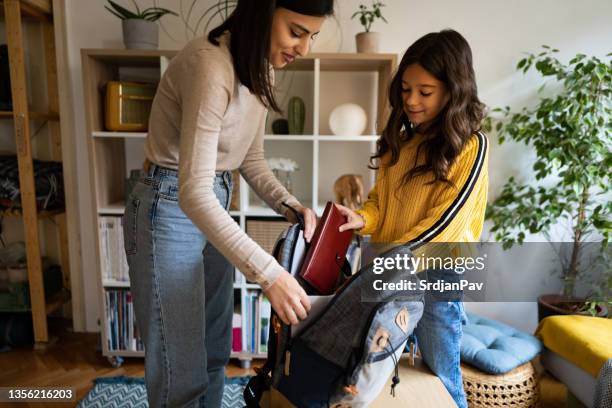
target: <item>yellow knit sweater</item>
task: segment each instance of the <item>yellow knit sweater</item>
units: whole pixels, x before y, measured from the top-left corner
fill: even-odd
[[[407,171],[414,167],[417,148],[422,139],[415,137],[401,147],[399,161],[390,168],[384,164],[389,157],[384,157],[376,178],[376,182],[361,210],[356,211],[365,218],[366,225],[357,232],[362,235],[371,235],[372,242],[383,243],[413,243],[412,248],[417,248],[428,242],[456,243],[477,242],[482,231],[488,191],[488,141],[483,133],[477,132],[469,139],[464,148],[449,169],[447,177],[455,186],[442,182],[426,184],[434,178],[431,172],[413,177],[406,186],[400,188],[402,178]],[[426,158],[422,148],[417,163],[424,164]]]

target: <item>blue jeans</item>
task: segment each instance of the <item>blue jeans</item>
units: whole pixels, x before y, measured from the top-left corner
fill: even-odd
[[[210,244],[202,233],[180,209],[178,203],[178,181],[176,171],[159,167],[153,165],[135,186],[129,198],[124,217],[124,243],[127,256],[136,318],[145,346],[145,382],[150,407],[221,407],[224,383],[224,369],[231,351],[231,328],[233,309],[233,266]],[[213,189],[222,206],[228,209],[232,189],[231,172],[217,173]]]
[[[433,292],[426,292],[425,297],[424,311],[415,331],[418,347],[425,362],[428,366],[440,379],[459,408],[467,408],[466,396],[463,388],[460,364],[460,352],[462,333],[462,325],[466,323],[467,319],[460,293],[456,293],[445,297]],[[455,273],[451,271],[446,273],[437,271],[433,273],[428,272],[428,279],[439,278],[449,281],[454,277]]]

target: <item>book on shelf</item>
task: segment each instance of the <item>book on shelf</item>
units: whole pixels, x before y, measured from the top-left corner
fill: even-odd
[[[126,289],[111,290],[105,290],[105,312],[107,317],[106,321],[107,343],[109,351],[144,351],[144,345],[140,337],[133,308],[133,301],[131,292]]]
[[[259,353],[267,353],[268,349],[268,345],[269,335],[271,320],[271,305],[268,299],[262,294],[260,294],[260,300],[259,298],[260,306],[260,338]]]
[[[238,313],[234,313],[232,321],[232,352],[242,352],[242,316]]]
[[[103,280],[109,280],[123,282],[129,282],[129,277],[127,259],[125,252],[124,245],[122,218],[121,216],[101,216],[98,218],[100,239],[100,248],[102,275]]]
[[[251,294],[252,312],[252,323],[251,328],[252,332],[251,339],[251,350],[254,354],[258,352],[259,327],[259,292],[254,292]]]

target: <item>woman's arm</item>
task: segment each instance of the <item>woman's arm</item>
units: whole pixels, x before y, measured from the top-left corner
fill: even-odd
[[[283,202],[290,206],[295,208],[301,206],[300,202],[292,195],[285,188],[278,180],[270,169],[265,159],[264,150],[264,138],[265,116],[262,116],[260,123],[258,125],[258,131],[239,169],[242,175],[246,181],[261,198],[275,211],[280,214],[286,215],[287,208],[282,205]]]
[[[213,191],[217,158],[218,140],[222,125],[223,118],[230,102],[234,86],[234,76],[231,61],[221,58],[211,58],[211,54],[195,53],[184,65],[183,70],[176,80],[180,92],[182,112],[179,157],[179,204],[182,210],[206,236],[213,245],[249,279],[259,283],[264,289],[269,288],[272,284],[284,271],[275,259],[250,238],[235,222],[221,205]]]
[[[246,181],[263,200],[273,209],[277,212],[293,222],[298,222],[294,218],[293,212],[284,205],[291,207],[303,215],[305,224],[304,236],[309,242],[316,226],[316,214],[311,210],[305,207],[291,194],[286,189],[279,181],[269,167],[265,159],[264,148],[265,116],[262,116],[260,122],[257,134],[251,145],[239,170]]]

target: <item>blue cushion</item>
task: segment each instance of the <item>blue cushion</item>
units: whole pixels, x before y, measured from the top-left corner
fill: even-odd
[[[461,349],[461,360],[487,373],[494,374],[503,374],[533,359],[542,349],[541,343],[536,337],[494,320],[488,319],[468,312],[468,324],[463,327],[463,335]]]

